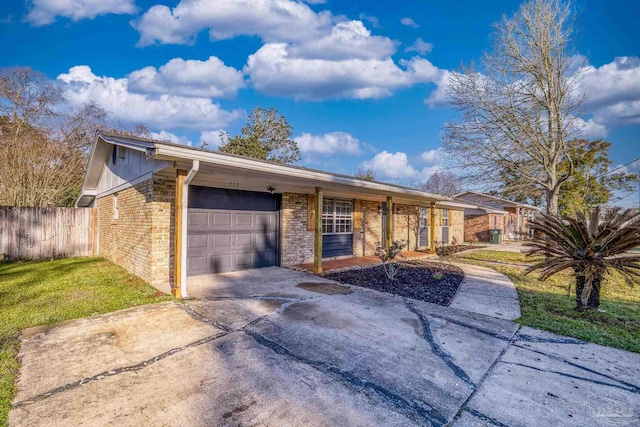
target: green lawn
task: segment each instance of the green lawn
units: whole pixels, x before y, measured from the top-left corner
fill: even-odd
[[[513,262],[531,261],[524,254],[492,251],[478,251],[458,255],[452,259],[457,262],[464,262],[492,268],[508,276],[515,284],[520,300],[522,315],[517,321],[521,324],[596,343],[640,353],[640,283],[632,287],[627,286],[621,276],[615,272],[608,276],[601,292],[601,311],[579,312],[574,311],[575,303],[575,288],[573,275],[569,273],[562,273],[540,283],[536,273],[523,277],[523,269],[511,266],[486,262],[490,260]],[[568,296],[568,286],[571,285],[572,294]]]
[[[536,256],[528,257],[526,254],[518,252],[512,252],[488,250],[477,250],[479,251],[468,252],[460,254],[457,256],[468,259],[483,261],[495,261],[513,263],[533,263],[544,259],[540,256]]]
[[[89,316],[93,314],[109,312],[134,306],[162,301],[172,298],[163,295],[140,279],[112,263],[100,258],[73,258],[60,260],[35,262],[0,263],[0,426],[6,426],[10,402],[15,392],[14,382],[19,366],[17,358],[19,333],[22,329],[35,326],[58,323],[65,320]]]

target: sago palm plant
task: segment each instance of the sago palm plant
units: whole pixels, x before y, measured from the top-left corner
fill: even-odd
[[[525,245],[534,247],[529,256],[542,255],[544,260],[528,268],[525,274],[540,270],[540,280],[544,280],[564,270],[573,269],[576,281],[576,310],[596,309],[600,305],[600,288],[605,274],[611,269],[619,271],[628,284],[632,285],[635,279],[640,277],[640,256],[627,253],[632,249],[640,246],[640,211],[615,209],[602,216],[600,208],[596,208],[589,215],[577,214],[576,217],[556,216],[543,213],[529,224],[534,231],[533,240]]]

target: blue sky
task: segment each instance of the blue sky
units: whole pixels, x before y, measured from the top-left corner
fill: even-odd
[[[521,2],[504,0],[438,2],[317,0],[302,2],[287,0],[126,0],[94,1],[35,0],[2,2],[0,17],[0,66],[32,66],[63,86],[72,105],[92,100],[118,115],[123,122],[145,122],[159,137],[197,145],[203,140],[215,147],[219,129],[235,134],[245,122],[246,115],[253,107],[275,107],[286,116],[303,151],[303,165],[345,173],[355,173],[359,167],[374,166],[380,178],[402,182],[421,181],[442,166],[438,151],[441,125],[456,116],[442,98],[449,72],[480,57],[490,46],[491,24],[516,11]],[[610,155],[616,166],[640,156],[640,37],[636,37],[640,6],[636,2],[583,0],[575,4],[580,11],[576,52],[589,58],[583,85],[590,97],[584,118],[586,137],[606,139],[614,144]],[[630,171],[640,171],[640,161],[629,166]],[[637,203],[633,194],[622,203]]]

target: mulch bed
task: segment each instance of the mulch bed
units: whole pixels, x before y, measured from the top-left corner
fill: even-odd
[[[406,263],[398,273],[393,282],[389,281],[382,265],[336,272],[323,273],[323,277],[343,283],[354,285],[445,306],[449,305],[465,275],[460,268],[449,264],[416,262],[411,264]],[[433,276],[439,273],[443,276],[438,280]]]

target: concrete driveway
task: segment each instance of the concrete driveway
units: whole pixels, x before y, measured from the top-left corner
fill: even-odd
[[[276,268],[191,279],[190,288],[193,299],[184,305],[174,302],[141,307],[23,332],[21,348],[22,367],[10,422],[14,426],[124,425],[183,426],[411,426],[521,426],[640,425],[640,355],[584,343],[517,325],[505,320],[433,305],[360,288],[340,286],[305,273]]]

